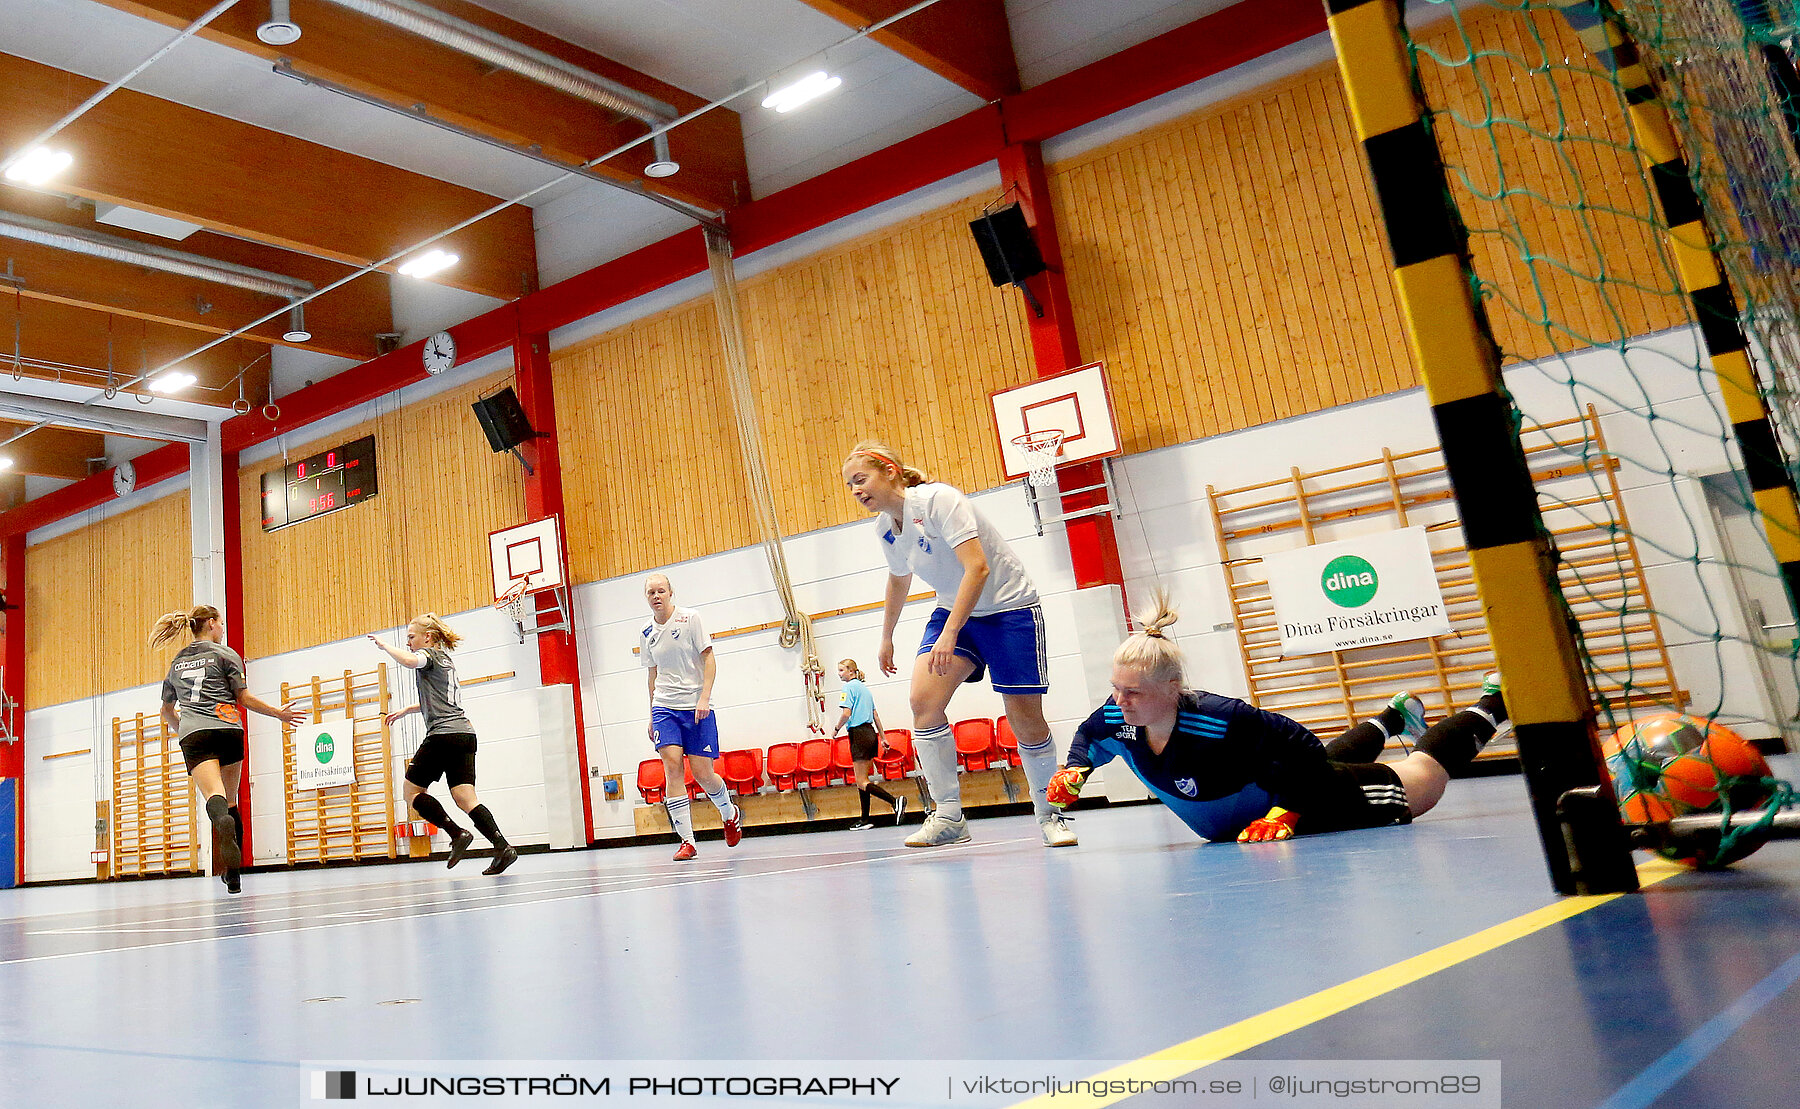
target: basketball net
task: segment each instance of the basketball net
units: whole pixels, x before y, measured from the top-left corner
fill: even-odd
[[[522,637],[524,630],[524,598],[527,586],[527,578],[521,578],[514,581],[512,585],[493,602],[493,607],[504,613],[514,622]]]
[[[1024,453],[1029,467],[1028,474],[1029,484],[1040,488],[1056,485],[1055,466],[1064,435],[1062,430],[1033,431],[1012,438],[1012,442]]]

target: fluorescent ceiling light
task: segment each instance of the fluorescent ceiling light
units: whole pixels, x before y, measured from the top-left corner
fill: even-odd
[[[458,255],[434,248],[423,255],[417,257],[399,267],[400,274],[417,278],[425,278],[436,274],[456,264],[460,260]]]
[[[171,371],[154,380],[149,386],[152,391],[165,394],[173,393],[193,385],[198,380],[194,374],[178,371]]]
[[[73,163],[73,155],[65,151],[53,151],[46,147],[38,146],[25,153],[7,169],[5,175],[7,179],[31,186],[42,186]]]
[[[779,113],[787,113],[839,87],[843,83],[840,76],[830,76],[820,69],[772,93],[761,102],[763,107],[772,108]]]
[[[0,471],[9,470],[14,464],[13,459],[8,456],[0,456]]]

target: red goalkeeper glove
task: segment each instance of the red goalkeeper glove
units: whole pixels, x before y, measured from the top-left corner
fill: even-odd
[[[1074,803],[1078,798],[1086,776],[1091,770],[1086,767],[1067,767],[1056,772],[1049,781],[1046,791],[1046,799],[1051,805],[1062,808]]]
[[[1299,820],[1299,815],[1276,805],[1263,817],[1249,824],[1238,836],[1238,842],[1269,842],[1292,838]]]

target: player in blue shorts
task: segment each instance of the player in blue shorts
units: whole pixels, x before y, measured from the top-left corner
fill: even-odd
[[[1419,699],[1402,693],[1380,714],[1324,745],[1300,723],[1233,698],[1186,687],[1182,651],[1164,633],[1178,618],[1159,591],[1156,612],[1115,653],[1111,681],[1115,693],[1078,728],[1065,768],[1056,773],[1048,795],[1057,805],[1073,804],[1090,769],[1118,759],[1203,839],[1263,842],[1310,834],[1409,822],[1437,804],[1451,775],[1465,766],[1508,723],[1497,674],[1489,675],[1478,704],[1426,729]],[[1396,734],[1414,740],[1412,753],[1390,764],[1373,761]]]
[[[879,664],[882,673],[895,674],[893,634],[914,574],[935,588],[937,606],[927,622],[912,672],[910,693],[915,749],[928,786],[938,805],[921,829],[904,842],[910,847],[930,847],[967,842],[970,837],[962,810],[956,753],[946,708],[959,685],[990,675],[993,689],[1001,695],[1016,738],[1045,846],[1075,846],[1075,834],[1044,794],[1057,765],[1050,727],[1043,714],[1042,699],[1048,688],[1046,640],[1039,597],[1020,560],[994,526],[982,517],[962,492],[901,464],[898,454],[884,443],[866,441],[856,444],[843,465],[843,477],[852,496],[877,518],[877,534],[889,567]]]
[[[694,778],[721,814],[726,845],[734,848],[741,839],[741,812],[712,766],[720,754],[717,723],[710,699],[717,669],[711,642],[698,612],[674,605],[672,585],[665,574],[653,574],[645,580],[645,595],[654,619],[643,628],[639,653],[640,666],[647,669],[651,704],[649,735],[665,766],[665,809],[681,842],[673,858],[684,861],[696,856],[682,761],[685,753]]]

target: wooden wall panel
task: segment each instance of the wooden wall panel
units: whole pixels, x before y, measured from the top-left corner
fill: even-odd
[[[160,679],[166,671],[170,651],[153,651],[145,645],[152,625],[163,612],[192,605],[192,565],[189,544],[189,498],[185,490],[26,549],[26,705],[36,709]]]
[[[239,472],[245,608],[237,638],[247,657],[276,654],[400,624],[421,611],[458,612],[492,601],[487,533],[524,521],[523,470],[512,455],[492,453],[469,406],[476,398],[507,381],[504,375],[465,385],[385,414],[327,438],[287,446],[292,461],[372,433],[376,437],[379,495],[353,507],[265,534],[260,525],[260,475],[288,464],[280,457],[264,460]]]
[[[861,512],[843,491],[838,469],[850,445],[868,435],[885,437],[913,464],[954,483],[975,489],[992,485],[999,463],[986,394],[1030,376],[1029,340],[1011,293],[991,288],[966,224],[981,211],[973,199],[740,283],[743,324],[765,455],[782,530],[787,535],[845,522]],[[743,464],[710,296],[625,327],[553,356],[574,578],[580,582],[639,572],[759,541],[738,471]]]

